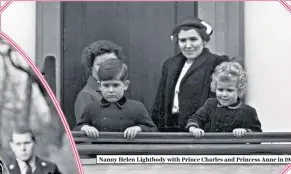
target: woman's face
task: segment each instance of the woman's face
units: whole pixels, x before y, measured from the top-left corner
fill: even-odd
[[[107,60],[113,58],[117,58],[117,56],[113,53],[105,53],[107,54],[103,54],[95,57],[93,64],[92,71],[92,76],[96,78],[97,80],[99,79],[98,76],[98,71],[102,63]]]
[[[198,32],[194,29],[189,29],[191,30],[181,30],[178,35],[178,44],[183,55],[188,59],[194,59],[198,57],[202,52],[205,43]]]

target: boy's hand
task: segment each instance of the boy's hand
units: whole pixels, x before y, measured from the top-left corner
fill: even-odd
[[[193,126],[189,128],[189,132],[191,132],[194,136],[195,138],[199,138],[203,136],[204,136],[204,130],[199,128],[193,127]]]
[[[247,130],[243,128],[237,128],[233,130],[233,132],[234,136],[238,137],[242,137],[244,134],[245,132],[246,134]]]
[[[134,139],[136,137],[137,133],[142,131],[141,128],[142,127],[137,126],[133,126],[128,128],[124,131],[124,137],[128,139]]]
[[[81,131],[84,131],[89,138],[95,138],[99,137],[99,133],[97,129],[94,127],[86,125],[85,125],[81,127]]]

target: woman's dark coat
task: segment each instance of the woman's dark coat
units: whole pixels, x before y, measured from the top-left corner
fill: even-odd
[[[213,54],[205,47],[200,56],[196,58],[184,77],[183,78],[180,85],[179,100],[179,114],[178,121],[172,121],[172,107],[174,95],[175,86],[185,62],[187,60],[182,53],[168,59],[164,62],[162,70],[162,76],[160,80],[159,85],[157,92],[155,101],[152,112],[152,118],[154,122],[157,126],[160,131],[166,131],[172,128],[185,129],[186,124],[189,117],[196,112],[199,108],[203,106],[206,100],[211,97],[215,97],[215,94],[211,92],[210,87],[211,80],[211,76],[216,66],[222,62],[230,60],[227,56],[220,56]]]

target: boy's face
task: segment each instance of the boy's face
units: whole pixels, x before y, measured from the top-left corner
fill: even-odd
[[[124,82],[120,80],[109,80],[107,81],[101,81],[100,84],[100,89],[101,93],[105,100],[107,100],[109,102],[115,102],[119,100],[123,97],[124,93],[124,91],[126,91],[129,85],[129,81],[128,80]]]
[[[216,92],[216,96],[220,104],[224,106],[228,106],[233,104],[237,102],[238,97],[237,80],[238,79],[230,79],[232,80],[224,81],[223,82],[219,80],[217,82]]]

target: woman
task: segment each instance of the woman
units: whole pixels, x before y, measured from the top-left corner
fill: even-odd
[[[104,61],[109,59],[114,58],[122,59],[123,55],[122,52],[122,48],[114,43],[106,40],[98,40],[87,47],[83,50],[82,57],[81,57],[83,65],[86,67],[91,71],[91,75],[88,79],[87,83],[84,87],[79,93],[76,99],[74,108],[76,120],[77,123],[80,119],[86,106],[92,102],[101,99],[101,95],[99,90],[97,80],[98,82],[98,71],[100,66]]]
[[[216,66],[224,61],[228,61],[228,56],[219,56],[210,52],[208,48],[205,47],[208,42],[213,31],[212,27],[197,17],[186,17],[180,21],[178,25],[173,29],[171,38],[176,41],[181,51],[182,52],[166,60],[163,65],[162,72],[162,76],[160,80],[152,113],[152,118],[154,122],[158,127],[160,131],[173,132],[184,132],[187,121],[190,115],[196,112],[205,102],[210,97],[215,97],[215,94],[211,92],[210,88],[211,76]]]

